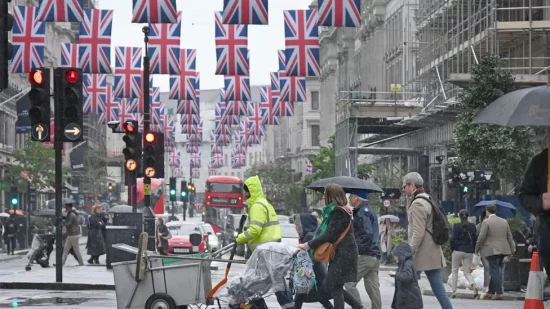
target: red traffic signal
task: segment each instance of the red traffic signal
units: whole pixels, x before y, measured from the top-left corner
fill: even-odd
[[[80,77],[77,71],[73,70],[68,70],[65,75],[66,81],[71,84],[74,84],[78,82],[80,78]]]
[[[147,143],[151,143],[151,144],[155,142],[156,138],[155,134],[150,132],[147,132],[145,136],[145,140]]]
[[[31,85],[31,86],[36,87],[43,85],[45,79],[44,74],[42,71],[38,70],[33,70],[29,73],[28,78],[28,80]]]
[[[123,125],[123,130],[127,133],[133,133],[137,131],[134,123],[130,122],[125,122]]]

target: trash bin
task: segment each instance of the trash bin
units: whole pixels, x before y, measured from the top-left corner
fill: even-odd
[[[504,274],[504,281],[503,283],[504,291],[519,291],[521,287],[520,280],[520,261],[517,256],[513,256],[510,258],[510,262],[505,265]]]
[[[126,261],[135,260],[136,258],[135,254],[130,253],[119,250],[117,250],[112,247],[115,244],[126,244],[135,247],[139,246],[138,245],[139,234],[142,232],[135,226],[125,226],[111,225],[106,227],[106,265],[107,269],[112,269],[112,263]]]

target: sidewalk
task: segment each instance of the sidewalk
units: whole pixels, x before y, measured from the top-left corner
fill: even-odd
[[[15,255],[8,255],[4,252],[0,253],[0,263],[8,261],[17,259],[24,258],[30,250],[30,248],[26,248],[28,249],[18,250],[14,250]],[[82,236],[79,240],[79,244],[84,246],[87,242],[87,236]],[[53,256],[53,251],[52,254]]]

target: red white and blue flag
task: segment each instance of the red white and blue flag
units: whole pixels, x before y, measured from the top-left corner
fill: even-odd
[[[181,117],[181,122],[182,128],[181,133],[186,134],[196,134],[197,132],[197,127],[200,123],[200,119],[198,115],[188,114],[182,114]]]
[[[83,0],[39,0],[38,9],[37,21],[50,22],[82,22],[84,13],[83,4]]]
[[[151,101],[151,107],[152,123],[155,125],[163,125],[164,120],[165,108],[165,103],[160,101],[160,97],[159,96],[158,100]],[[159,87],[155,87],[153,88],[157,88],[160,93],[160,89]],[[163,130],[158,130],[161,131]]]
[[[223,154],[221,153],[212,153],[211,156],[211,165],[216,168],[220,168],[223,167]]]
[[[238,149],[233,149],[232,154],[232,164],[233,168],[238,168],[246,166],[246,154],[244,153],[242,153],[242,151]]]
[[[217,134],[216,137],[216,143],[221,146],[229,146],[231,142],[231,133],[229,132],[230,133],[221,134]]]
[[[248,142],[248,137],[250,134],[250,130],[248,126],[248,121],[247,117],[242,117],[245,119],[240,120],[239,129],[238,133],[241,141],[241,143],[244,143],[247,147],[248,145],[247,140]]]
[[[336,27],[361,27],[361,13],[360,15],[361,0],[318,0],[318,19],[317,26]]]
[[[197,103],[200,103],[200,72],[197,72],[196,75],[196,80],[195,97],[195,101],[197,101]]]
[[[317,10],[291,10],[289,11],[284,11],[285,31],[285,60],[286,66],[285,70],[287,76],[316,77],[320,75],[319,54],[319,39],[317,21]]]
[[[37,8],[30,6],[15,6],[13,12],[14,21],[12,34],[13,50],[10,73],[29,73],[32,69],[44,67],[45,39],[45,23],[37,20]]]
[[[151,74],[180,74],[180,48],[181,26],[181,18],[182,12],[178,12],[178,17],[177,22],[172,24],[162,23],[153,23],[149,25],[150,29],[148,47],[148,55],[150,58],[150,70]]]
[[[261,143],[261,136],[250,134],[252,135],[248,135],[247,140],[247,145],[260,145]]]
[[[196,167],[200,168],[201,166],[201,152],[199,149],[199,152],[193,153],[190,156],[190,162],[192,167]]]
[[[120,98],[140,98],[143,96],[142,73],[142,65],[141,61],[142,57],[142,48],[138,47],[115,47],[115,71],[114,73],[115,97]]]
[[[79,60],[83,73],[105,73],[110,74],[112,70],[110,65],[111,53],[111,41],[113,17],[113,10],[84,9],[84,19],[80,25],[79,48]]]
[[[279,70],[277,71],[285,71],[286,69],[286,61],[285,50],[278,50],[277,52],[278,56]]]
[[[133,14],[132,23],[177,23],[177,17],[176,0],[133,0]]]
[[[195,167],[191,169],[192,171],[192,173],[191,178],[195,179],[199,179],[200,177],[200,168]]]
[[[208,168],[209,176],[213,176],[217,175],[217,171],[216,168],[215,168],[210,164],[209,163]]]
[[[202,132],[198,132],[198,129],[196,134],[187,134],[186,133],[184,142],[187,144],[188,144],[196,146],[202,146],[203,141],[202,140]]]
[[[83,87],[83,94],[84,98],[83,113],[93,113],[100,114],[105,112],[106,108],[107,83],[106,81],[107,77],[106,74],[84,74],[83,79],[84,80]]]
[[[216,142],[215,135],[214,136],[214,141],[210,143],[211,152],[212,154],[217,153],[221,153],[223,152],[223,148],[222,146],[217,144]]]
[[[262,113],[261,104],[257,102],[248,102],[248,121],[249,133],[252,135],[263,136],[265,133],[265,125],[263,120]]]
[[[269,20],[268,7],[268,0],[224,0],[224,4],[222,14],[224,24],[232,24],[247,25],[251,24],[260,25],[267,25]]]
[[[144,104],[143,95],[138,99],[136,100],[138,105],[138,111],[139,113],[143,113],[144,111]],[[150,103],[152,100],[151,96],[154,94],[153,83],[153,77],[152,73],[149,77],[149,86],[148,84],[150,91]],[[145,73],[142,71],[141,79],[142,83],[143,85],[145,81],[143,73]]]
[[[249,69],[248,46],[248,33],[246,25],[227,25],[223,24],[222,16],[221,12],[215,12],[215,38],[217,62],[215,73],[217,75],[226,75],[235,76],[233,75],[249,76]]]
[[[193,100],[181,100],[177,101],[177,113],[182,115],[187,114],[199,115],[200,113],[200,107],[198,102]]]
[[[229,101],[226,103],[226,107],[224,113],[224,114],[228,116],[245,116],[247,113],[247,106],[246,102],[242,101]],[[230,122],[230,124],[235,124],[234,121],[230,121],[236,117],[228,117],[228,122]]]
[[[99,115],[99,121],[98,121],[100,125],[105,125],[111,121],[119,121],[120,105],[119,99],[116,99],[113,94],[113,90],[111,85],[107,84],[106,88],[105,101],[105,112]]]
[[[225,86],[225,101],[251,101],[252,94],[251,93],[250,82],[250,78],[247,76],[225,76],[224,80]]]
[[[61,46],[61,67],[78,68],[79,66],[79,61],[78,44],[70,43],[62,43]]]
[[[280,119],[279,112],[275,108],[277,107],[276,104],[279,99],[278,97],[278,93],[270,87],[260,87],[261,96],[261,100],[262,116],[264,125],[280,125]]]
[[[120,99],[120,103],[119,118],[121,122],[122,123],[131,120],[136,120],[138,119],[137,108],[137,99],[132,99],[122,98],[124,99]]]
[[[293,102],[307,102],[306,91],[306,77],[286,76],[283,71],[279,73],[279,79],[280,83],[281,93],[280,97],[282,101]]]
[[[169,157],[169,164],[172,166],[179,166],[181,165],[180,156],[180,152],[176,149],[174,149],[170,152]]]
[[[169,99],[174,100],[196,100],[196,91],[197,87],[196,82],[197,77],[196,66],[197,49],[181,49],[179,58],[180,62],[180,74],[174,76],[170,76],[170,86]]]
[[[196,153],[200,151],[200,148],[197,146],[192,145],[188,144],[184,145],[186,146],[186,153],[192,154],[190,153]]]

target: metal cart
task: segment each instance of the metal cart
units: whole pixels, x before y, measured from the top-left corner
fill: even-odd
[[[185,308],[189,305],[198,304],[213,304],[206,298],[212,287],[210,265],[212,261],[228,262],[230,260],[223,260],[218,258],[230,250],[235,244],[228,245],[214,254],[183,256],[162,256],[146,250],[147,244],[147,234],[143,232],[140,237],[139,248],[134,247],[123,244],[114,244],[113,248],[135,254],[137,257],[135,261],[112,263],[113,269],[118,309],[144,308],[149,309],[170,309]]]

